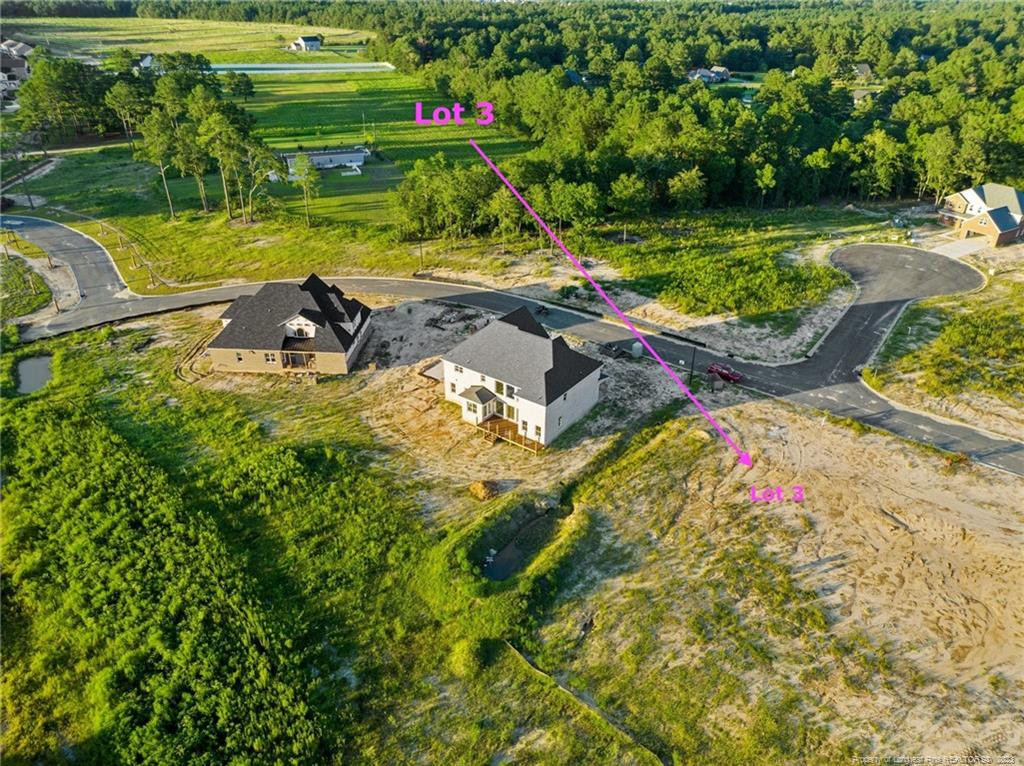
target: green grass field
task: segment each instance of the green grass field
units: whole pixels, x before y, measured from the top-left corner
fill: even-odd
[[[46,306],[51,301],[51,293],[42,278],[17,257],[3,258],[0,266],[0,319],[7,320],[26,315]]]
[[[913,305],[906,310],[880,350],[874,367],[867,371],[872,384],[882,388],[906,375],[913,375],[913,385],[932,397],[947,397],[971,390],[996,397],[1018,407],[1024,399],[1024,337],[1019,330],[1024,324],[1024,287],[1014,280],[998,278],[990,281],[984,290],[963,296],[937,297]]]
[[[99,55],[122,47],[153,53],[184,51],[205,54],[212,63],[327,63],[351,60],[361,55],[364,41],[373,37],[372,32],[334,28],[321,28],[284,24],[239,23],[183,19],[116,18],[19,18],[4,21],[4,36],[44,45],[54,51],[82,55]],[[324,34],[326,51],[299,53],[284,50],[285,46],[301,34]]]
[[[527,150],[527,144],[498,134],[492,129],[473,126],[416,126],[412,116],[415,102],[437,103],[436,96],[412,77],[395,72],[378,73],[336,73],[317,75],[252,75],[257,94],[244,105],[257,119],[257,134],[278,149],[314,149],[365,144],[372,135],[374,145],[386,159],[369,161],[362,176],[346,176],[328,171],[323,174],[321,194],[311,206],[313,214],[333,221],[360,224],[384,221],[387,215],[386,192],[401,180],[402,167],[441,151],[454,160],[478,160],[467,139],[478,138],[494,158],[501,159]],[[272,191],[297,215],[302,213],[301,193],[285,184],[275,184]]]
[[[59,168],[29,183],[31,192],[70,210],[105,219],[127,230],[143,248],[147,261],[171,284],[208,283],[226,278],[260,279],[290,276],[316,269],[329,274],[345,270],[412,273],[419,264],[407,248],[382,242],[374,225],[388,222],[388,191],[400,183],[403,167],[441,150],[455,159],[469,160],[477,157],[466,140],[473,135],[499,160],[527,149],[524,143],[469,127],[417,127],[413,122],[413,103],[431,100],[431,94],[411,77],[397,73],[337,73],[313,76],[255,75],[256,95],[245,105],[257,118],[257,133],[277,149],[313,148],[364,143],[363,122],[375,136],[375,145],[386,159],[370,159],[361,176],[324,172],[320,194],[310,206],[319,226],[308,230],[300,221],[304,209],[300,190],[283,182],[270,185],[271,198],[282,214],[263,216],[256,227],[225,226],[223,215],[197,216],[198,194],[192,179],[171,179],[171,191],[181,215],[178,222],[169,222],[155,168],[133,161],[126,146],[65,155]],[[465,268],[464,254],[441,253],[433,264]],[[207,184],[213,205],[221,201],[220,177],[210,174]],[[138,273],[132,288],[150,292],[145,275]],[[83,226],[72,217],[61,217],[71,225]]]
[[[376,145],[388,159],[399,163],[408,162],[443,151],[452,160],[479,159],[467,141],[474,137],[497,159],[526,150],[527,144],[500,135],[493,126],[481,128],[473,124],[462,126],[417,126],[414,122],[414,106],[417,101],[434,106],[441,103],[436,95],[413,77],[394,72],[306,74],[304,75],[251,75],[257,92],[244,106],[256,116],[259,136],[275,147],[316,149],[328,146],[362,144],[366,135],[371,133]]]
[[[208,336],[218,323],[187,312],[160,318],[146,327],[94,330],[5,350],[0,359],[4,430],[5,533],[3,631],[7,670],[2,678],[5,718],[0,744],[12,762],[56,762],[70,753],[83,765],[122,761],[241,761],[242,751],[301,763],[471,763],[516,743],[520,726],[544,730],[543,762],[644,763],[638,747],[535,673],[498,639],[530,630],[574,535],[557,536],[530,568],[496,587],[456,567],[472,534],[493,521],[493,506],[471,505],[473,517],[444,523],[445,535],[426,534],[415,499],[422,487],[401,477],[360,416],[362,382],[355,376],[295,387],[284,381],[255,380],[235,391],[183,383],[173,373],[186,348]],[[14,368],[20,357],[54,353],[54,379],[35,395],[13,396]],[[259,733],[277,731],[271,742],[221,734],[244,725]],[[441,686],[456,704],[435,706]],[[131,673],[119,671],[130,656]],[[122,385],[143,378],[149,385]]]

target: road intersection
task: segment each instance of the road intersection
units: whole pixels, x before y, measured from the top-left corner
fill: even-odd
[[[918,442],[971,456],[972,460],[1024,476],[1024,443],[997,437],[973,428],[896,407],[865,386],[858,375],[908,302],[925,297],[966,291],[982,286],[984,277],[972,268],[951,258],[908,247],[865,244],[840,247],[832,257],[837,266],[849,272],[859,288],[858,298],[810,357],[792,364],[766,365],[732,359],[702,347],[695,350],[695,368],[703,371],[711,362],[727,362],[745,375],[745,385],[762,394],[780,398],[856,420]],[[61,224],[27,216],[4,216],[4,225],[69,265],[78,281],[82,297],[75,307],[23,329],[22,339],[33,340],[140,316],[224,302],[258,291],[261,282],[156,296],[141,296],[128,291],[107,251],[93,239]],[[535,311],[542,303],[519,295],[483,287],[417,279],[360,276],[328,279],[346,291],[442,301],[503,314],[523,304]],[[631,345],[635,338],[622,324],[601,317],[548,303],[542,322],[547,326],[601,344]],[[645,338],[666,361],[690,360],[695,348],[676,336],[645,331]]]

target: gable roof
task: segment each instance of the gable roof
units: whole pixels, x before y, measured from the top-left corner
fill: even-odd
[[[236,299],[220,317],[231,321],[209,345],[214,348],[232,348],[270,351],[287,350],[298,350],[328,353],[345,353],[351,348],[360,329],[369,318],[371,310],[359,301],[347,298],[339,288],[328,285],[315,274],[311,274],[303,283],[267,283],[254,296],[244,296]],[[307,342],[296,345],[294,338],[287,337],[285,324],[298,314],[319,327],[312,338],[302,340]]]
[[[34,46],[11,39],[6,39],[0,46],[1,47],[11,53],[18,56],[26,56],[34,50]]]
[[[1018,225],[1017,221],[1006,206],[992,209],[986,212],[993,224],[999,232],[1004,232],[1016,229]]]
[[[515,310],[484,327],[443,355],[444,360],[470,369],[516,387],[518,396],[536,403],[547,404],[566,392],[600,367],[600,362],[571,349],[562,337],[552,339],[524,305]]]
[[[996,183],[987,183],[969,189],[990,209],[1006,206],[1013,215],[1020,217],[1024,208],[1024,193],[1010,186]]]
[[[995,183],[988,183],[966,189],[947,196],[946,200],[953,198],[960,197],[964,199],[972,215],[980,215],[981,211],[991,213],[1001,208],[1006,208],[1006,213],[1014,220],[1014,225],[1007,228],[1013,228],[1024,219],[1024,193],[1008,185]],[[1005,214],[1000,213],[995,217],[999,220],[1005,220]]]

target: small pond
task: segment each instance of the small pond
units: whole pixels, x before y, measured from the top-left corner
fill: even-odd
[[[492,554],[491,560],[485,563],[483,570],[485,576],[489,579],[499,581],[505,580],[525,567],[551,539],[560,518],[555,511],[551,510],[541,515],[534,517],[514,532],[512,538],[499,550]]]
[[[40,389],[48,383],[52,376],[51,364],[52,360],[52,355],[41,355],[22,359],[17,363],[16,374],[18,383],[17,390],[19,394],[26,394],[34,392]]]

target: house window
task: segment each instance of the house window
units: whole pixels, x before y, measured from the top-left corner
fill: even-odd
[[[541,437],[541,428],[538,424],[538,426],[535,426],[535,437],[538,439],[542,438]]]
[[[476,404],[472,402],[467,402],[466,405],[467,411],[471,413],[477,413],[478,409]]]
[[[304,327],[296,327],[295,330],[296,337],[307,337],[307,333]]]
[[[480,375],[480,381],[482,382],[486,382],[486,375],[482,373]]]
[[[528,424],[526,420],[521,421],[521,428],[524,433],[528,433]]]
[[[236,352],[235,357],[236,355],[236,362],[241,363],[243,360],[243,354],[240,352]]]
[[[276,363],[276,353],[265,353],[264,355],[265,359],[265,363],[272,364]]]
[[[507,396],[511,398],[514,397],[516,389],[512,386],[510,385],[508,386],[507,387]]]
[[[495,381],[495,392],[500,395],[504,395],[504,384],[499,381]]]
[[[457,373],[463,373],[464,371],[462,367],[457,365],[454,366],[454,371]]]
[[[456,391],[456,386],[454,382],[450,382],[450,391],[453,393],[457,392]]]
[[[563,395],[563,402],[567,400],[567,393],[566,393],[564,394]]]
[[[560,427],[562,424],[562,417],[558,417],[557,425]]]

